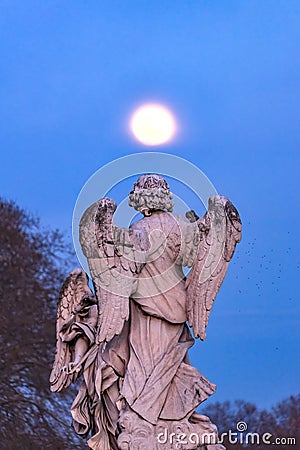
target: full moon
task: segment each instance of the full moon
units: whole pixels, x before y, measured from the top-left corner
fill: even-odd
[[[164,106],[157,104],[145,104],[138,108],[133,115],[130,122],[130,127],[136,139],[145,145],[153,146],[163,144],[171,140],[175,133],[176,127],[175,120],[171,112]]]

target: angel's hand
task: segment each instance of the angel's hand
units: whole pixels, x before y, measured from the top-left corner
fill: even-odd
[[[195,211],[194,210],[190,210],[185,213],[186,218],[192,223],[196,222],[199,218],[199,217]]]
[[[62,371],[69,375],[69,374],[78,373],[82,369],[82,365],[74,362],[71,362],[64,366],[63,365]]]
[[[109,212],[113,214],[115,211],[117,206],[115,201],[107,197],[106,197],[104,198],[103,198],[99,201],[97,214],[100,215],[104,214],[107,212]]]

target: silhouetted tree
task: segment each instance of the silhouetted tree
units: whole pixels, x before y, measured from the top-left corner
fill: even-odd
[[[0,338],[0,383],[1,387],[0,398],[0,448],[8,450],[45,449],[74,449],[86,448],[85,444],[76,438],[70,426],[70,417],[65,415],[67,410],[65,402],[70,403],[70,399],[63,395],[50,395],[49,386],[49,374],[53,360],[55,339],[56,296],[67,270],[62,261],[75,261],[72,253],[66,245],[60,232],[44,230],[37,219],[31,216],[12,202],[0,200],[0,299],[1,315]]]
[[[272,414],[276,423],[275,434],[280,437],[285,436],[287,437],[294,436],[296,439],[298,447],[294,446],[294,448],[300,448],[300,393],[296,396],[291,396],[287,399],[279,403],[274,407],[272,409]],[[283,446],[277,448],[287,449],[286,446],[282,445]]]
[[[204,414],[209,416],[213,422],[217,424],[220,436],[224,433],[224,444],[228,450],[245,450],[257,448],[264,450],[270,448],[270,444],[275,446],[276,449],[281,450],[289,448],[300,449],[300,394],[291,397],[279,403],[269,411],[263,409],[259,409],[253,404],[240,400],[232,402],[217,402],[207,406],[204,410]],[[242,432],[238,425],[241,421],[245,423],[247,428]],[[264,434],[269,434],[265,439],[271,443],[263,442],[262,438]],[[229,430],[237,434],[229,436]],[[295,441],[289,441],[289,438],[295,439]]]

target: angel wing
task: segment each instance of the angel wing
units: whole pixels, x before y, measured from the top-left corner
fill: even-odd
[[[186,281],[187,295],[187,312],[189,324],[193,328],[194,336],[199,338],[204,341],[206,337],[206,329],[209,317],[214,301],[224,279],[230,261],[234,253],[236,245],[241,239],[241,231],[242,227],[240,218],[238,212],[231,202],[225,197],[216,195],[210,198],[208,211],[204,217],[196,222],[199,230],[198,236],[200,240],[197,246],[197,252],[192,269]]]
[[[76,380],[78,373],[76,372],[70,374],[65,368],[74,360],[74,345],[63,337],[66,331],[76,320],[77,313],[84,311],[84,308],[96,302],[91,290],[88,285],[88,278],[85,272],[80,269],[76,269],[69,274],[63,284],[59,295],[56,328],[56,353],[52,371],[50,377],[50,387],[51,391],[56,392],[67,387]]]
[[[120,228],[113,223],[113,215],[116,209],[116,203],[108,198],[103,198],[90,207],[90,219],[82,221],[82,228],[80,228],[80,242],[87,258],[98,301],[99,309],[97,343],[108,342],[116,335],[120,334],[126,321],[129,317],[129,297],[134,291],[137,276],[140,272],[145,262],[145,250],[147,246],[147,238],[145,233],[132,229]]]

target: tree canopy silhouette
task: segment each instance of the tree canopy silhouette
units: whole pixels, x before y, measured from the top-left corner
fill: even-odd
[[[290,397],[280,402],[269,410],[261,409],[257,408],[254,404],[241,400],[220,402],[216,402],[206,406],[203,413],[207,415],[217,424],[220,436],[225,432],[223,444],[227,450],[253,450],[257,448],[264,450],[270,448],[270,444],[275,446],[276,449],[281,450],[288,448],[300,449],[300,394]],[[243,433],[238,433],[230,438],[228,431],[237,432],[239,422],[245,422],[247,427]],[[263,441],[262,436],[265,434],[271,434],[266,440],[271,444]],[[251,437],[250,434],[256,434],[256,436]],[[245,437],[248,433],[248,438]]]
[[[1,346],[0,363],[0,382],[1,386],[0,403],[0,449],[55,449],[86,448],[85,444],[77,439],[70,427],[70,417],[64,415],[67,409],[64,402],[71,403],[66,395],[55,396],[49,392],[49,374],[53,360],[55,339],[56,298],[67,269],[64,260],[70,268],[75,258],[60,232],[43,229],[38,219],[33,217],[11,201],[0,200],[0,295],[1,313],[0,342]]]

